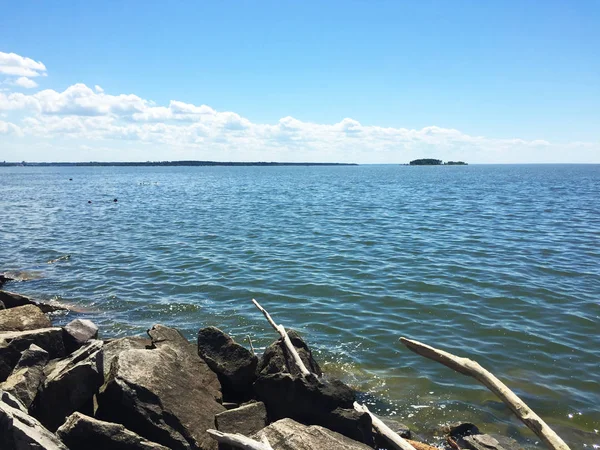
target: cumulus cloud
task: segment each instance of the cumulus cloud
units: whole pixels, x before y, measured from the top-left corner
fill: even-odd
[[[29,89],[33,88],[38,87],[38,84],[33,80],[29,78],[25,77],[19,77],[15,82],[14,80],[14,84],[21,87]]]
[[[0,74],[24,77],[34,77],[46,75],[46,68],[43,63],[14,53],[8,53],[0,52]]]
[[[149,147],[153,153],[143,159],[172,159],[173,151],[180,159],[275,160],[285,161],[406,162],[417,157],[434,157],[442,159],[461,159],[473,162],[504,162],[549,161],[547,155],[571,155],[562,148],[575,149],[591,161],[594,154],[600,154],[600,144],[580,142],[560,146],[544,140],[502,139],[471,135],[456,129],[429,126],[418,129],[365,125],[352,118],[343,118],[338,123],[327,124],[302,121],[290,116],[284,117],[274,123],[256,123],[232,111],[218,111],[206,105],[197,105],[178,100],[161,105],[133,94],[108,94],[98,84],[91,88],[79,82],[61,91],[47,89],[32,93],[14,92],[0,88],[0,116],[12,121],[0,121],[0,134],[16,139],[20,136],[29,136],[41,143],[61,142],[61,148],[69,141],[76,142],[72,148],[89,153],[84,159],[103,159],[102,154],[123,155],[121,159],[130,159]],[[47,72],[43,63],[11,53],[0,53],[0,74],[19,78],[3,83],[33,89],[37,84],[28,77],[43,75]],[[129,153],[107,152],[106,148],[121,147],[126,145]],[[99,148],[105,153],[95,155]]]

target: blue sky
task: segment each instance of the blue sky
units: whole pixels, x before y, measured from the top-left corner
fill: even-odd
[[[397,163],[423,156],[487,163],[520,162],[600,162],[600,1],[488,2],[475,1],[215,2],[47,2],[25,1],[0,3],[0,160],[144,160],[169,159],[345,161]],[[21,76],[35,66],[37,76]]]

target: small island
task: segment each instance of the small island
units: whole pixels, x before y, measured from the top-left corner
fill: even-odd
[[[410,162],[409,165],[466,165],[468,164],[462,161],[449,161],[445,163],[441,162],[443,161],[438,159],[424,158],[426,159],[417,159]]]

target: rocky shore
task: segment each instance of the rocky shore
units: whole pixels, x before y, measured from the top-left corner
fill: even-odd
[[[260,356],[255,354],[215,327],[200,328],[196,343],[191,343],[176,329],[157,324],[147,331],[147,335],[101,340],[95,323],[85,319],[75,319],[63,327],[53,326],[48,316],[56,307],[7,291],[0,291],[0,449],[64,449],[77,450],[116,449],[125,450],[142,449],[211,450],[232,448],[216,440],[207,430],[213,429],[223,433],[238,433],[259,442],[268,442],[273,450],[337,449],[345,450],[392,449],[399,448],[374,428],[372,414],[355,409],[356,392],[341,381],[324,375],[305,340],[296,332],[288,330],[289,338],[305,366],[314,376],[307,377],[302,375],[281,339],[274,342]],[[447,427],[446,448],[476,450],[515,449],[520,447],[510,438],[481,434],[473,424],[458,424]],[[417,450],[433,450],[429,444],[420,442],[405,425],[385,418],[379,418]],[[0,285],[11,280],[1,277]]]

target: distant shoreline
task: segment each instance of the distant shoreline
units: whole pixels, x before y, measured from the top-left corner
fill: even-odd
[[[359,164],[353,163],[328,163],[306,162],[230,162],[208,161],[150,161],[146,162],[0,162],[0,167],[13,167],[17,166],[32,167],[76,167],[86,166],[90,167],[97,166],[124,166],[128,167],[135,166],[356,166]]]

